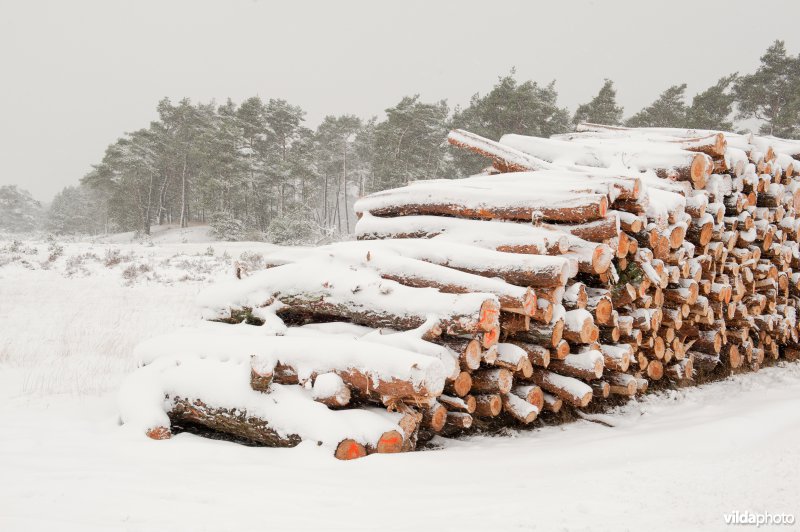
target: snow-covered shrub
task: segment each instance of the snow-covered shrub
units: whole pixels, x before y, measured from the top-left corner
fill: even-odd
[[[115,248],[111,248],[106,250],[104,259],[104,263],[106,267],[112,267],[122,262],[122,256],[120,250]]]
[[[305,209],[299,208],[287,211],[284,215],[274,218],[267,230],[267,240],[277,244],[288,245],[313,244],[319,241],[322,235],[319,225],[314,221],[312,213]]]
[[[58,243],[52,235],[48,236],[48,262],[53,262],[63,255],[64,250],[63,246]]]
[[[244,230],[242,221],[238,219],[234,218],[233,214],[229,212],[219,211],[212,214],[210,218],[209,224],[211,228],[211,234],[217,238],[224,240],[235,241],[242,240],[244,235]]]
[[[264,258],[261,254],[256,252],[245,251],[240,254],[238,262],[246,271],[256,271],[265,268]]]

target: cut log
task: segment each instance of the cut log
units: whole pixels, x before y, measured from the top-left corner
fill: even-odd
[[[513,418],[523,424],[528,424],[534,421],[538,415],[539,410],[536,406],[513,394],[506,394],[502,396],[502,405],[503,411],[510,415]]]
[[[262,445],[273,447],[294,447],[301,442],[300,436],[295,434],[283,434],[273,429],[268,421],[249,414],[241,410],[211,406],[199,399],[191,400],[178,396],[170,398],[171,408],[168,413],[172,423],[193,423],[223,433],[232,435],[247,441]],[[358,450],[358,456],[347,456],[354,458],[366,455],[364,447],[355,442]]]
[[[577,379],[565,376],[546,370],[534,369],[531,379],[539,386],[575,407],[584,407],[588,405],[593,395],[591,387]]]
[[[610,393],[616,395],[628,396],[629,397],[635,395],[638,389],[638,382],[636,378],[630,374],[612,371],[606,373],[605,378],[610,386]]]
[[[472,374],[472,390],[477,393],[481,393],[504,394],[508,393],[511,389],[513,381],[513,375],[509,370],[501,368],[495,369],[484,369],[476,371]]]
[[[463,397],[458,397],[443,395],[438,398],[439,402],[445,406],[449,412],[457,411],[464,412],[471,414],[475,411],[476,405],[476,400],[474,396],[470,395]]]
[[[415,329],[427,323],[432,314],[439,317],[435,326],[451,334],[474,334],[495,329],[499,326],[499,301],[489,294],[444,294],[432,289],[411,288],[393,281],[382,279],[375,271],[347,266],[331,258],[326,265],[316,261],[306,261],[274,267],[254,274],[233,284],[217,286],[200,295],[200,301],[207,318],[236,323],[258,317],[254,310],[279,301],[282,305],[279,311],[282,316],[288,314],[335,317],[376,328],[385,327],[400,330]]]
[[[502,397],[498,394],[479,394],[475,396],[476,402],[476,407],[474,415],[480,417],[495,417],[500,414],[502,407]]]
[[[514,341],[519,341],[557,348],[562,340],[564,325],[564,319],[559,319],[549,324],[531,323],[528,332],[520,332],[513,335]]]
[[[332,373],[339,377],[352,392],[365,399],[382,400],[382,398],[407,399],[424,403],[440,394],[444,385],[443,373],[440,366],[430,366],[426,372],[421,365],[425,359],[421,358],[419,362],[410,362],[413,366],[402,372],[387,372],[385,367],[369,367],[348,362],[338,363],[333,359],[319,371],[313,370],[313,365],[316,361],[312,359],[310,367],[306,361],[301,361],[302,353],[295,357],[287,356],[276,364],[273,355],[255,355],[251,357],[251,387],[260,385],[260,376],[266,373],[273,373],[273,381],[282,384],[297,384],[308,381],[313,382],[323,373]],[[325,386],[325,393],[336,393]],[[384,349],[390,353],[388,346],[381,346],[377,349]],[[325,378],[323,383],[330,383],[332,378]]]
[[[459,373],[457,378],[452,381],[446,383],[444,390],[459,397],[464,397],[469,393],[472,386],[472,378],[471,374],[465,371]]]
[[[593,398],[599,398],[604,399],[609,397],[610,393],[610,386],[608,382],[596,380],[589,383],[592,388],[593,392]]]
[[[468,150],[476,154],[492,159],[494,167],[503,172],[516,172],[543,169],[551,167],[546,162],[491,140],[461,129],[456,129],[449,133],[447,139],[451,145]]]
[[[581,309],[569,311],[565,314],[563,337],[571,342],[580,343],[588,343],[597,341],[599,334],[599,330],[594,324],[593,316],[588,311]]]
[[[511,393],[519,397],[537,407],[541,412],[544,402],[543,390],[539,386],[533,385],[517,385],[512,387]]]
[[[460,365],[463,370],[475,370],[480,366],[481,358],[483,349],[479,340],[473,339],[456,338],[450,337],[443,337],[437,340],[437,341],[451,349],[458,355]]]
[[[324,373],[317,376],[313,383],[312,396],[314,400],[322,403],[332,408],[340,408],[346,406],[350,401],[351,395],[350,389],[341,377],[335,373]],[[251,388],[256,389],[257,382],[251,381]],[[251,375],[256,373],[251,370]]]
[[[564,360],[554,360],[550,362],[548,369],[557,373],[585,380],[591,380],[601,378],[603,374],[604,363],[603,356],[599,351],[591,350],[580,353],[568,355]]]
[[[629,344],[611,345],[605,344],[600,346],[600,351],[602,354],[604,361],[604,367],[614,371],[625,372],[628,370],[633,354],[633,349]]]
[[[562,399],[552,394],[548,393],[543,394],[544,405],[544,409],[549,411],[553,413],[558,413],[561,409],[563,404]]]
[[[608,206],[607,195],[577,191],[554,191],[548,192],[528,187],[515,190],[511,197],[496,184],[484,183],[475,183],[470,186],[453,186],[452,182],[434,182],[422,186],[418,184],[382,191],[358,200],[355,205],[356,213],[369,212],[376,216],[436,215],[489,220],[507,220],[530,221],[534,218],[552,222],[587,222],[605,217]]]
[[[498,356],[494,363],[495,366],[507,369],[513,373],[518,373],[524,378],[529,377],[532,369],[532,365],[528,358],[527,352],[522,348],[511,343],[501,343],[497,345],[498,351]]]
[[[691,358],[687,358],[666,367],[665,372],[666,376],[673,380],[680,381],[692,378],[693,368],[693,361]]]
[[[413,239],[428,238],[438,241],[443,240],[506,252],[537,255],[560,254],[568,250],[568,237],[561,229],[547,229],[543,227],[504,221],[495,221],[475,220],[437,216],[407,216],[392,218],[374,216],[365,211],[357,223],[355,231],[357,237],[361,240]]]
[[[344,439],[337,447],[334,454],[335,457],[340,460],[348,460],[360,458],[366,456],[367,454],[366,448],[361,444],[352,439]]]
[[[422,421],[422,426],[436,433],[440,432],[444,428],[448,411],[440,402],[434,402],[432,406],[423,408],[422,412],[423,416]]]
[[[658,360],[650,360],[647,365],[646,372],[649,379],[656,380],[660,380],[663,376],[663,364]]]
[[[525,352],[532,366],[545,368],[549,365],[551,355],[550,350],[542,346],[518,341],[512,341],[511,343],[520,348]]]
[[[446,428],[457,431],[466,430],[472,427],[473,418],[471,414],[460,412],[448,412],[447,417],[446,424]]]

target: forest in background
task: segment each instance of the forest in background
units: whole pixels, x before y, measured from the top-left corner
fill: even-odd
[[[505,133],[544,136],[570,131],[579,121],[618,125],[736,130],[741,120],[759,124],[759,133],[800,139],[800,55],[788,55],[783,41],[777,41],[762,55],[759,67],[752,74],[730,74],[688,100],[685,83],[668,87],[652,104],[625,118],[626,112],[617,102],[613,80],[606,80],[595,97],[572,112],[558,105],[555,80],[547,85],[517,79],[513,70],[500,78],[488,93],[474,95],[467,106],[450,108],[446,100],[427,102],[410,95],[385,110],[385,116],[365,119],[352,115],[328,116],[314,129],[306,127],[303,108],[282,99],[250,98],[242,102],[202,103],[164,99],[157,104],[158,119],[143,129],[126,133],[106,148],[105,154],[77,184],[60,191],[46,209],[26,191],[14,186],[0,186],[0,230],[12,232],[46,231],[55,234],[94,234],[134,230],[145,237],[156,224],[209,224],[217,237],[228,240],[265,240],[283,244],[314,243],[334,239],[352,232],[355,221],[351,203],[360,196],[420,179],[463,177],[480,171],[486,164],[480,157],[450,149],[444,139],[451,128],[463,128],[495,140]]]

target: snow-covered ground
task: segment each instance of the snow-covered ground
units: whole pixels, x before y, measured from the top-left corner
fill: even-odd
[[[131,349],[139,341],[197,321],[195,294],[208,283],[231,275],[234,260],[258,265],[258,253],[271,248],[268,244],[212,242],[203,228],[161,232],[145,244],[132,241],[132,235],[69,243],[0,240],[0,530],[370,530],[726,530],[723,514],[736,510],[800,515],[800,364],[771,368],[711,385],[647,397],[601,419],[495,437],[480,436],[458,441],[441,440],[441,449],[400,455],[376,455],[350,462],[336,461],[327,451],[305,443],[294,449],[253,448],[182,434],[161,443],[119,429],[115,391],[122,377],[132,369]]]

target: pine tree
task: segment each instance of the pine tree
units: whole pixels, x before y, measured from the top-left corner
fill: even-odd
[[[755,118],[764,122],[760,129],[761,133],[782,136],[796,135],[799,127],[798,116],[800,109],[800,55],[796,57],[787,56],[784,41],[777,40],[767,50],[761,58],[761,64],[755,73],[739,77],[734,86],[734,92],[738,109],[738,118]]]
[[[85,186],[70,186],[65,188],[55,196],[48,209],[46,216],[45,228],[49,231],[56,234],[89,234],[93,235],[101,233],[104,229],[103,218],[98,215],[96,207],[103,204],[103,199],[99,197],[100,193]]]
[[[362,164],[355,149],[355,140],[362,126],[361,120],[352,115],[326,116],[318,128],[315,137],[316,167],[322,182],[322,194],[321,201],[323,210],[321,218],[325,227],[335,227],[340,232],[349,233],[355,222],[351,207],[353,198],[358,194],[357,175],[353,171]]]
[[[685,127],[686,121],[687,107],[684,102],[685,96],[686,84],[671,86],[666,90],[649,106],[643,109],[626,121],[626,125],[632,127]]]
[[[0,187],[0,230],[14,233],[25,232],[29,232],[35,230],[39,225],[41,217],[41,205],[38,201],[34,199],[28,191],[18,188],[14,185],[5,185]]]
[[[617,105],[616,98],[616,91],[611,80],[606,79],[598,94],[589,102],[578,107],[573,118],[573,124],[576,125],[583,122],[612,125],[617,125],[621,123],[623,115],[623,108]]]
[[[733,109],[734,95],[728,89],[736,79],[737,73],[722,78],[714,85],[693,97],[692,105],[687,109],[686,120],[686,127],[700,129],[712,129],[728,131],[733,130],[734,126],[730,119]]]
[[[513,69],[510,74],[499,78],[498,82],[485,97],[475,93],[466,109],[456,109],[451,124],[452,128],[462,128],[494,140],[507,133],[541,136],[546,136],[566,132],[569,128],[570,116],[566,109],[558,107],[554,81],[543,87],[532,81],[518,83]],[[486,159],[454,148],[451,152],[457,170],[462,175],[474,174],[486,166]]]
[[[386,110],[387,119],[375,125],[374,132],[374,153],[371,172],[374,177],[371,190],[380,190],[402,185],[411,180],[436,178],[446,175],[446,150],[447,120],[449,109],[445,101],[434,103],[424,103],[419,101],[419,94],[412,97],[405,97],[395,106]]]

